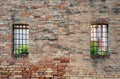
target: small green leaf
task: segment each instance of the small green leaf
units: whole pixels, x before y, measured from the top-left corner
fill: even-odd
[[[28,53],[28,49],[29,49],[28,45],[21,45],[17,47],[14,53],[15,54],[17,55],[22,54],[27,54]]]

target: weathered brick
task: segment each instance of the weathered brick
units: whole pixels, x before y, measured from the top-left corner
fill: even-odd
[[[30,15],[30,13],[28,12],[22,12],[21,15],[21,17],[29,17]]]
[[[119,59],[120,57],[119,52],[120,42],[119,38],[120,34],[120,24],[119,19],[120,21],[119,10],[119,4],[120,6],[119,0],[21,0],[9,0],[3,1],[5,0],[0,0],[0,79],[8,79],[6,78],[15,79],[118,79],[120,78],[119,73],[120,68],[119,67]],[[94,60],[90,58],[90,39],[91,27],[90,29],[91,24],[97,24],[108,24],[109,29],[110,43],[108,47],[109,47],[110,51],[110,59],[108,58],[101,60]],[[28,24],[29,26],[29,55],[22,57],[23,56],[16,58],[13,56],[13,28],[13,24]]]

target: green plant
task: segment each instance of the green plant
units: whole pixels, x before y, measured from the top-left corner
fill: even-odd
[[[106,55],[107,53],[107,49],[105,49],[103,50],[101,55]]]
[[[98,55],[98,46],[96,42],[94,41],[92,41],[91,44],[91,52],[90,50],[91,55]]]
[[[22,45],[18,46],[15,50],[14,54],[18,55],[21,54],[28,54],[28,49],[29,49],[28,45]]]

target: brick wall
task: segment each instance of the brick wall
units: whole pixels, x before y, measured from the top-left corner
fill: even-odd
[[[119,79],[120,77],[120,52],[119,54],[120,46],[120,14],[120,10],[119,5],[120,7],[120,1],[118,0],[0,0],[0,79]],[[92,22],[100,22],[101,18],[105,20],[109,25],[109,40],[110,58],[103,59],[97,60],[92,60],[90,57],[90,27]],[[13,38],[12,32],[12,28],[13,24],[21,24],[19,23],[25,24],[29,24],[30,35],[29,44],[30,48],[29,49],[29,55],[24,57],[19,57],[17,58],[13,57],[12,45],[13,43],[12,36]]]

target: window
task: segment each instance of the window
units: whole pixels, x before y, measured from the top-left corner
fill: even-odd
[[[95,57],[99,58],[103,57],[101,58],[106,57],[109,55],[108,48],[108,25],[104,24],[106,25],[103,24],[99,24],[101,25],[91,25],[91,51],[90,52],[92,57],[95,58]]]
[[[28,48],[29,40],[29,33],[28,24],[14,24],[13,27],[13,51],[14,55],[23,55],[28,54],[28,52],[29,46]]]

